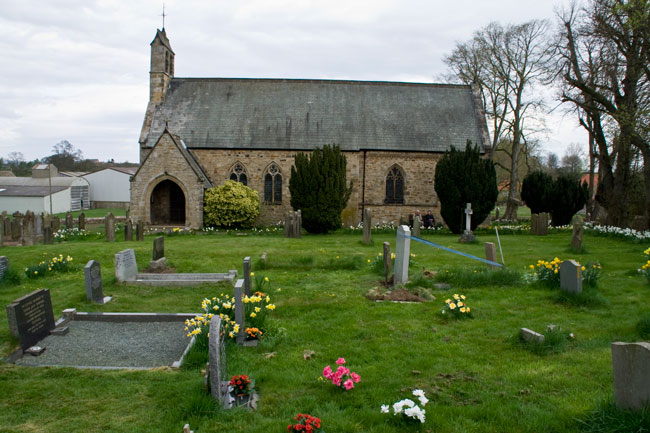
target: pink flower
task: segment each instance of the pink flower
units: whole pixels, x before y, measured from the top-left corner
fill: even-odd
[[[336,374],[341,375],[345,375],[350,373],[350,371],[348,368],[341,366],[340,365],[337,369]]]
[[[323,376],[326,378],[330,379],[333,375],[333,371],[332,371],[330,366],[328,364],[323,370]]]
[[[348,380],[343,383],[345,384],[343,384],[346,390],[349,390],[355,387],[354,386],[352,379],[348,379]]]
[[[341,357],[336,361],[336,364],[341,365],[345,364],[345,359]]]
[[[353,372],[352,371],[351,376],[352,380],[356,383],[360,382],[361,378],[357,373]]]

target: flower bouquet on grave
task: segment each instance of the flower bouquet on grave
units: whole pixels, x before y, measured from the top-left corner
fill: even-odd
[[[401,415],[403,419],[410,421],[418,421],[421,423],[425,422],[425,411],[424,407],[429,401],[426,397],[424,391],[419,389],[417,389],[412,392],[413,396],[418,398],[420,406],[410,399],[404,399],[397,402],[392,405],[394,416]],[[391,407],[388,405],[381,405],[381,413],[389,414]]]
[[[445,299],[445,305],[442,311],[442,315],[446,317],[452,316],[457,319],[472,318],[471,308],[466,304],[466,296],[462,295],[454,294],[452,299]]]
[[[346,362],[344,358],[340,358],[335,362],[338,366],[337,370],[334,372],[328,364],[323,370],[323,377],[331,381],[336,386],[348,391],[354,388],[354,384],[360,382],[361,378],[356,372],[351,372],[348,368],[343,366]]]
[[[255,381],[247,375],[235,375],[230,380],[228,389],[232,399],[234,399],[235,404],[245,404],[254,392]]]
[[[262,338],[263,332],[257,328],[253,327],[251,328],[246,328],[245,331],[245,336],[246,340],[250,341],[255,340],[259,340]]]
[[[312,433],[326,433],[321,428],[321,420],[308,414],[299,414],[293,418],[296,423],[288,425],[287,429],[289,432]]]

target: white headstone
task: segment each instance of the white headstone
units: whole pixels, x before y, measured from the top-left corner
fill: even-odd
[[[132,248],[118,252],[115,256],[115,275],[118,282],[131,281],[135,280],[138,270],[134,251]]]
[[[394,285],[406,283],[408,280],[408,271],[410,255],[410,239],[411,231],[407,225],[398,226],[396,242],[396,253],[394,272]]]
[[[577,294],[582,292],[582,284],[581,265],[572,259],[567,261],[563,261],[560,266],[560,283],[561,289],[567,292]]]

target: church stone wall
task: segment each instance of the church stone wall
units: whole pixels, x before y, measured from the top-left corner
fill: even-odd
[[[135,221],[142,221],[151,225],[151,216],[150,212],[151,194],[156,185],[165,180],[169,179],[179,185],[185,196],[185,206],[186,226],[192,228],[201,228],[203,221],[203,183],[194,172],[176,146],[169,134],[163,134],[156,147],[151,150],[145,163],[141,165],[140,170],[132,180],[131,191],[130,216]]]

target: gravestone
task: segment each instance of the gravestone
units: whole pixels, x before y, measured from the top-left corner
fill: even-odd
[[[134,251],[132,248],[118,252],[115,256],[115,276],[118,282],[131,281],[135,280],[138,270]]]
[[[485,248],[486,260],[492,261],[493,262],[497,262],[497,257],[495,244],[491,242],[486,242],[485,244]],[[495,265],[487,264],[488,269],[497,269],[500,267]]]
[[[23,229],[22,246],[30,246],[34,245],[34,213],[28,210],[22,220],[23,224]]]
[[[31,293],[15,300],[10,304],[6,308],[10,331],[12,335],[20,339],[20,343],[22,350],[26,349],[35,344],[41,339],[48,335],[55,326],[50,293],[48,289],[39,289]]]
[[[112,213],[109,213],[105,218],[105,232],[106,240],[109,242],[114,242],[115,240],[115,219]]]
[[[4,244],[4,239],[5,237],[4,232],[4,228],[3,223],[0,216],[0,246],[3,246]]]
[[[221,405],[225,407],[228,403],[228,390],[227,369],[225,347],[224,335],[222,335],[222,324],[221,317],[216,314],[210,319],[209,326],[209,357],[208,380],[211,395],[214,399],[218,400]]]
[[[563,261],[560,266],[560,285],[563,290],[569,293],[578,294],[582,292],[582,286],[581,265],[573,260],[569,260],[567,261]]]
[[[43,233],[43,219],[42,214],[35,214],[34,217],[34,232],[35,236],[41,236]]]
[[[650,404],[650,342],[644,342],[628,343],[620,342],[613,342],[611,345],[615,400],[617,408],[623,410],[641,410]]]
[[[85,283],[86,287],[87,300],[100,304],[104,304],[110,301],[112,297],[103,297],[103,288],[102,284],[100,263],[94,260],[90,260],[84,268]]]
[[[573,225],[571,246],[573,250],[580,251],[582,250],[582,243],[584,230],[583,225],[583,219],[579,215],[575,215],[572,221]]]
[[[136,241],[143,241],[144,239],[144,223],[142,222],[137,222],[136,227]]]
[[[4,274],[9,267],[9,261],[7,257],[5,256],[0,256],[0,281],[4,278]]]
[[[539,214],[531,214],[531,221],[530,226],[531,230],[531,234],[536,235],[540,234],[539,233]]]
[[[43,244],[48,245],[53,244],[53,239],[52,228],[48,226],[44,226],[43,231]]]
[[[500,219],[500,209],[497,207],[496,206],[495,219],[497,221],[501,220]]]
[[[537,233],[538,235],[542,235],[544,236],[548,234],[548,225],[549,221],[548,218],[548,214],[547,212],[543,212],[539,214],[539,217],[537,229]]]
[[[235,307],[235,322],[239,325],[239,329],[236,338],[236,342],[239,344],[243,344],[245,339],[245,327],[244,306],[242,298],[242,292],[244,283],[244,279],[238,279],[234,287]]]
[[[541,334],[526,328],[521,328],[520,330],[520,334],[523,340],[527,342],[532,342],[543,343],[545,340],[545,336]]]
[[[473,214],[473,210],[471,208],[471,203],[467,203],[464,211],[465,215],[465,229],[459,240],[459,241],[464,243],[467,242],[473,242],[475,239],[475,237],[471,230],[471,215]]]
[[[371,210],[365,207],[363,215],[363,244],[370,244],[372,240],[371,237],[371,229],[372,225]]]
[[[250,257],[248,256],[244,258],[243,263],[243,270],[244,288],[244,292],[246,296],[250,296],[251,294],[251,284],[250,277],[251,279],[250,272],[251,274]]]
[[[260,258],[260,262],[264,265],[266,264],[267,258],[267,253],[266,252],[262,253],[262,254]]]
[[[3,223],[4,234],[7,238],[8,240],[12,240],[12,227],[11,220],[7,217],[5,215]]]
[[[73,229],[74,225],[74,219],[71,213],[69,212],[67,212],[65,218],[65,223],[66,229],[70,230]]]
[[[416,215],[413,220],[413,233],[412,235],[416,237],[420,237],[421,222],[420,218],[421,217]]]
[[[301,227],[302,225],[301,210],[299,210],[294,212],[293,211],[288,213],[286,219],[285,218],[284,231],[285,237],[290,238],[301,238]]]
[[[410,239],[411,231],[407,225],[398,226],[396,242],[396,253],[394,273],[394,285],[405,284],[408,280],[408,271],[410,256]]]
[[[390,244],[389,242],[383,242],[383,260],[384,270],[385,284],[388,285],[389,277],[391,269],[392,261],[391,257]]]
[[[14,241],[19,241],[22,239],[23,229],[22,218],[18,218],[14,217],[14,218],[11,222],[11,236]]]
[[[162,236],[158,236],[160,237],[155,238],[153,242],[153,261],[155,261],[165,257],[164,250],[164,237]]]
[[[78,217],[78,226],[79,230],[85,230],[86,227],[85,214],[84,212],[81,212]]]
[[[56,216],[52,216],[50,221],[53,234],[54,234],[59,231],[61,225],[60,218]]]
[[[125,241],[132,241],[133,239],[133,227],[132,223],[130,219],[127,219],[125,223],[125,229],[124,233]]]

